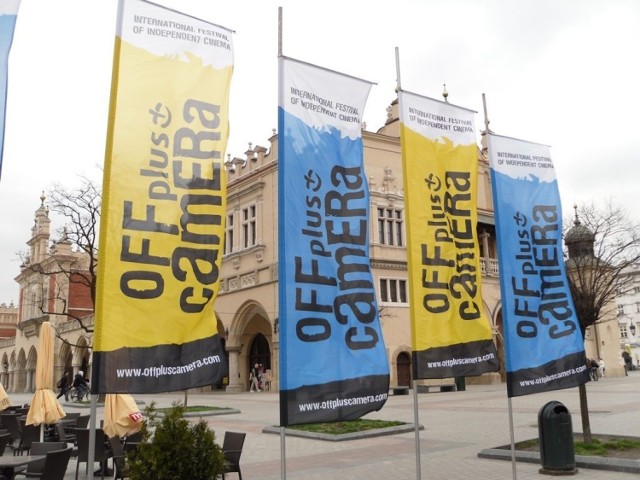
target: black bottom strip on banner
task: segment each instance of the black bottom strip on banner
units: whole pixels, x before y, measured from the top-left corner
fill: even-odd
[[[491,339],[476,341],[428,349],[420,351],[414,351],[412,357],[414,379],[440,379],[444,378],[477,376],[487,373],[499,371],[499,362],[495,346]]]
[[[509,397],[521,396],[531,394],[556,390],[575,387],[590,381],[589,370],[586,365],[586,359],[584,350],[549,362],[538,367],[530,368],[507,373],[507,389]]]
[[[307,423],[318,423],[353,420],[361,417],[367,413],[378,410],[383,406],[387,399],[389,388],[389,375],[372,375],[364,377],[349,379],[316,385],[305,385],[296,389],[280,391],[280,412],[281,426],[293,425]]]
[[[228,373],[226,357],[218,335],[181,344],[160,345],[149,347],[131,347],[110,351],[96,351],[93,355],[91,393],[97,394],[108,393],[157,393],[181,390],[215,384]]]

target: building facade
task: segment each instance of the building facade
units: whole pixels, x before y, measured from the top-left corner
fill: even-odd
[[[50,229],[51,223],[43,194],[40,206],[36,211],[30,238],[26,241],[29,248],[20,267],[20,272],[16,279],[20,287],[19,306],[10,312],[13,317],[12,325],[14,330],[0,340],[0,379],[8,392],[34,392],[34,374],[38,353],[37,348],[40,329],[43,322],[49,321],[56,330],[54,377],[57,381],[64,373],[70,378],[80,370],[87,372],[90,366],[92,336],[93,308],[89,291],[73,280],[73,275],[83,275],[86,271],[86,257],[74,251],[71,244],[64,234],[58,241],[52,242]],[[70,320],[68,314],[57,314],[53,312],[65,312],[84,321]]]
[[[627,281],[623,282],[626,287],[617,292],[616,304],[617,308],[617,320],[620,336],[620,351],[627,352],[630,356],[633,368],[640,368],[640,264],[628,269],[624,274]]]
[[[229,158],[227,162],[227,209],[224,253],[220,277],[220,292],[214,308],[228,357],[229,371],[223,384],[210,386],[236,392],[249,390],[249,370],[255,362],[264,365],[272,389],[277,391],[279,384],[278,243],[278,137],[274,130],[268,148],[250,145],[243,158]],[[41,323],[46,320],[52,322],[60,337],[56,339],[56,376],[90,370],[92,307],[88,293],[60,276],[50,274],[61,263],[79,272],[85,260],[64,237],[55,243],[51,242],[48,212],[42,199],[28,243],[29,256],[16,280],[20,285],[20,305],[17,312],[15,336],[0,340],[0,353],[3,363],[1,379],[8,391],[32,391],[37,339]],[[371,267],[377,291],[381,322],[391,374],[391,385],[412,386],[411,338],[402,165],[397,100],[389,106],[386,124],[376,132],[363,130],[364,162],[370,193],[370,247]],[[481,261],[483,306],[490,321],[501,364],[500,372],[466,379],[467,383],[497,383],[505,379],[502,326],[496,240],[487,149],[478,148],[478,235]],[[87,314],[83,321],[70,320],[66,315],[43,314],[42,302],[48,302],[46,312],[72,310],[81,317],[84,308]],[[618,355],[619,337],[615,335],[601,337],[603,351],[611,349]]]

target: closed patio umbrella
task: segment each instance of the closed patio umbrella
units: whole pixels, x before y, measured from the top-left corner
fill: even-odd
[[[64,411],[59,403],[53,390],[54,339],[54,330],[49,322],[43,322],[41,326],[38,345],[38,356],[35,373],[35,392],[27,415],[26,424],[29,425],[52,424],[57,422],[66,415]]]
[[[108,394],[105,396],[104,419],[104,423],[103,430],[109,437],[130,435],[140,430],[142,426],[143,417],[135,401],[131,395],[127,394]]]
[[[0,382],[0,411],[4,410],[12,405],[12,403],[9,398],[7,393],[2,384]]]

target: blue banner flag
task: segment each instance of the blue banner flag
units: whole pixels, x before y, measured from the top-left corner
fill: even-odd
[[[17,15],[20,3],[20,0],[0,0],[0,175],[1,177],[4,141],[7,92],[8,76],[8,58],[12,43]]]
[[[389,389],[389,369],[379,318],[374,285],[369,258],[369,194],[363,163],[361,119],[371,83],[281,56],[279,63],[280,84],[279,97],[279,240],[280,396],[281,426],[355,419],[384,405]]]
[[[583,340],[568,284],[562,249],[562,213],[556,176],[548,146],[490,134],[488,142],[497,233],[506,358],[508,396],[512,397],[578,386],[589,381]]]

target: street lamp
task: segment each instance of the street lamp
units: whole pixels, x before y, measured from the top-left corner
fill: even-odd
[[[634,323],[630,323],[629,329],[632,336],[635,336],[636,330],[636,325]]]

